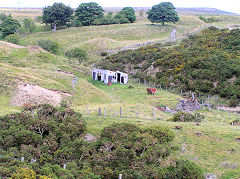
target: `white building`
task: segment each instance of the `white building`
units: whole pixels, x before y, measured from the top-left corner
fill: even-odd
[[[121,84],[126,84],[128,81],[128,74],[118,71],[115,72],[113,71],[101,69],[93,69],[92,72],[92,78],[95,80],[101,81],[107,84],[110,82],[111,83],[115,83],[119,82]]]

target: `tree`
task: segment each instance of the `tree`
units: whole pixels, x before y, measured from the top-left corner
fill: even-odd
[[[51,6],[50,6],[43,8],[42,22],[47,24],[51,24],[54,28],[55,31],[56,29],[56,27],[59,26],[63,26],[67,24],[71,19],[74,12],[74,11],[71,7],[67,6],[62,3],[55,3]]]
[[[135,21],[136,21],[135,10],[131,7],[124,7],[120,12],[120,14],[124,14],[127,19],[132,23]]]
[[[80,4],[78,8],[76,9],[75,14],[78,20],[85,26],[87,26],[92,25],[93,21],[99,18],[102,18],[104,14],[104,11],[101,6],[94,2],[90,2],[92,3],[84,3]]]
[[[78,59],[80,65],[82,62],[83,61],[87,61],[88,57],[87,58],[87,53],[83,50],[79,48],[75,48],[70,50],[65,53],[67,57],[72,58],[74,58]]]
[[[2,33],[3,37],[5,37],[10,34],[14,34],[18,29],[21,26],[19,22],[11,17],[12,16],[7,16],[9,17],[4,18],[3,22],[0,25],[0,32]]]
[[[168,2],[163,2],[161,3],[153,6],[152,9],[147,12],[148,16],[148,19],[153,23],[162,23],[163,26],[165,22],[170,22],[175,23],[179,21],[179,18],[174,6],[173,5],[172,3]]]
[[[29,18],[25,18],[23,21],[23,27],[24,29],[23,30],[28,33],[32,33],[35,29],[36,31],[36,26],[34,20],[33,20]]]

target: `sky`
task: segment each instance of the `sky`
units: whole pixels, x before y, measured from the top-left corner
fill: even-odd
[[[67,5],[69,5],[73,8],[76,8],[79,4],[89,2],[97,2],[100,6],[105,7],[124,7],[128,6],[133,7],[151,7],[156,4],[158,4],[161,2],[171,2],[176,7],[206,7],[215,8],[226,11],[240,14],[240,0],[162,0],[164,1],[158,0],[0,0],[0,7],[18,7],[18,5],[21,7],[44,7],[50,5],[51,5],[55,2],[62,2]]]

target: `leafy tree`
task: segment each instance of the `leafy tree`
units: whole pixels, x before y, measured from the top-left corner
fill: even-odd
[[[3,13],[1,13],[0,16],[0,21],[2,21],[6,18],[8,17]]]
[[[166,22],[170,22],[175,23],[179,21],[179,18],[174,6],[173,5],[172,3],[168,2],[163,2],[161,3],[153,6],[152,9],[147,12],[148,16],[148,19],[153,23],[162,23],[163,26]]]
[[[123,14],[124,14],[127,19],[132,23],[136,21],[136,19],[135,10],[131,7],[125,7],[118,13]]]
[[[36,26],[34,20],[33,20],[29,18],[25,18],[23,21],[23,26],[24,30],[28,33],[31,33],[35,31],[36,30]]]
[[[50,40],[45,40],[41,39],[38,41],[38,45],[43,48],[43,49],[48,51],[49,52],[53,53],[54,54],[58,54],[59,52],[59,44]]]
[[[84,3],[80,4],[78,8],[76,9],[75,14],[78,20],[85,26],[87,26],[92,25],[93,21],[99,18],[102,18],[104,14],[104,11],[101,6],[94,2],[89,2],[91,3]]]
[[[86,61],[88,59],[86,51],[83,50],[79,48],[76,48],[72,49],[68,51],[65,53],[67,57],[71,58],[75,58],[78,59],[80,64],[83,62],[81,61]]]
[[[12,16],[7,16],[9,17],[4,18],[3,22],[0,25],[0,32],[2,33],[3,37],[5,37],[10,34],[14,34],[19,28],[21,26],[19,22],[11,17]]]
[[[56,31],[56,27],[59,26],[63,26],[67,24],[71,19],[74,12],[74,11],[71,7],[67,6],[62,3],[55,3],[51,6],[50,6],[43,8],[42,22],[47,24],[51,24],[54,28]]]

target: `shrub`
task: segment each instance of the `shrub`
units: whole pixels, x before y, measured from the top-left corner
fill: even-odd
[[[83,62],[81,61],[87,61],[88,57],[86,51],[83,50],[79,48],[75,48],[70,50],[66,52],[65,51],[65,55],[69,58],[74,58],[78,59],[80,64]]]
[[[119,172],[124,171],[125,178],[152,178],[153,175],[156,178],[178,178],[177,172],[181,173],[181,178],[200,178],[201,176],[200,170],[196,174],[198,167],[187,161],[177,161],[173,159],[166,165],[165,160],[169,161],[169,158],[172,151],[177,149],[177,147],[173,146],[171,142],[174,138],[173,132],[168,128],[161,126],[156,126],[148,128],[139,128],[137,125],[125,123],[115,123],[106,127],[102,130],[100,139],[96,145],[96,150],[91,157],[92,163],[95,168],[95,173],[102,173],[104,177],[110,176],[114,178],[118,176]],[[133,167],[131,166],[142,166],[140,167]],[[158,162],[160,158],[161,162]]]
[[[107,56],[109,54],[106,52],[101,52],[101,56]]]
[[[44,40],[42,39],[38,41],[38,45],[44,49],[45,50],[49,52],[54,54],[58,54],[60,50],[60,48],[58,44],[59,43],[54,42],[50,40]]]
[[[187,160],[180,160],[176,162],[176,166],[172,167],[169,167],[170,171],[167,175],[172,177],[170,178],[179,178],[186,179],[190,178],[199,179],[204,179],[203,175],[203,171],[200,167],[193,163]]]
[[[20,35],[18,34],[10,34],[12,35],[8,35],[5,39],[6,41],[12,43],[16,44],[20,44]]]
[[[232,107],[236,107],[238,105],[239,101],[240,100],[238,100],[236,95],[235,95],[231,97],[229,101],[229,106]]]
[[[157,138],[160,143],[169,142],[173,141],[173,140],[175,137],[175,135],[169,128],[160,126],[153,126],[155,127],[151,127],[146,130],[147,132]]]
[[[193,115],[193,114],[188,113],[184,112],[179,112],[175,114],[174,114],[173,118],[169,119],[170,121],[177,122],[202,122],[200,121],[204,120],[205,117],[202,115],[197,113]]]

